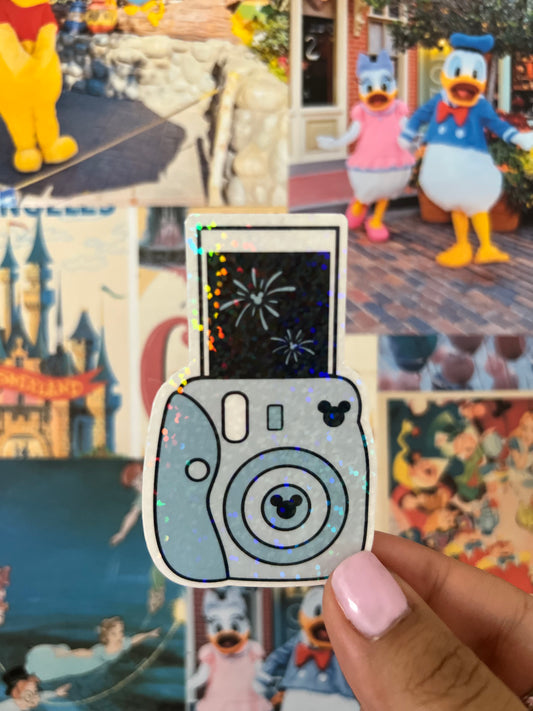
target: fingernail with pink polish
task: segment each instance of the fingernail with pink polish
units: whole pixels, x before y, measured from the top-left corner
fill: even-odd
[[[367,551],[363,551],[343,561],[332,574],[332,585],[335,596],[346,617],[359,632],[369,639],[377,639],[381,637],[410,611],[407,599],[396,581],[375,555]]]

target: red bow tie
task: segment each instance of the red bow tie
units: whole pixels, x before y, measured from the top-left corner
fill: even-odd
[[[321,671],[325,670],[328,666],[333,653],[331,649],[326,649],[312,648],[301,642],[297,646],[295,652],[295,660],[296,666],[300,667],[304,665],[309,659],[313,658],[318,667]]]
[[[469,110],[468,107],[453,107],[441,100],[437,106],[436,120],[438,124],[444,122],[449,115],[452,115],[455,121],[458,126],[463,126],[467,119]]]

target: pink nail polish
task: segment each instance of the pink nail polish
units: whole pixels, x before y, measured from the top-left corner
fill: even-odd
[[[344,560],[335,570],[332,575],[332,586],[337,600],[347,618],[360,633],[371,639],[377,639],[381,637],[403,617],[409,612],[407,599],[396,581],[375,555],[367,551],[363,551]]]

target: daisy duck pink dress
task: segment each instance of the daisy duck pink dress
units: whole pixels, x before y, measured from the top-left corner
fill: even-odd
[[[254,690],[253,683],[256,673],[256,664],[265,656],[260,644],[252,640],[248,642],[241,652],[234,654],[222,654],[213,644],[208,643],[199,650],[199,660],[209,666],[211,671],[206,691],[203,697],[197,704],[198,711],[271,711],[272,707],[268,701]]]
[[[395,99],[387,109],[380,111],[374,111],[361,101],[351,109],[351,120],[360,124],[360,129],[355,149],[348,159],[346,164],[351,185],[356,199],[363,204],[368,205],[383,199],[389,200],[399,197],[407,186],[415,159],[410,152],[400,147],[398,140],[403,124],[402,119],[408,116],[408,108],[402,101]]]

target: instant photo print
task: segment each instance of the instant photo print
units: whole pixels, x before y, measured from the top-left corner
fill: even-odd
[[[148,547],[155,564],[170,580],[192,586],[248,585],[269,586],[322,583],[344,557],[371,546],[373,533],[374,453],[358,376],[343,365],[347,239],[346,218],[335,215],[192,215],[186,225],[190,363],[164,383],[154,399],[146,447],[143,490],[143,522]]]

